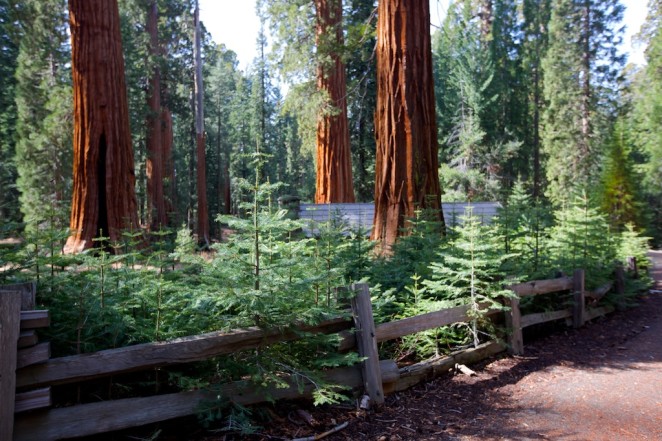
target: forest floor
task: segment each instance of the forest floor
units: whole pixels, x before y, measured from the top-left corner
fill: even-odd
[[[655,266],[653,272],[658,284],[647,294],[639,298],[637,306],[596,320],[577,330],[560,328],[542,337],[525,336],[525,356],[491,358],[471,367],[478,375],[448,374],[403,392],[387,396],[385,406],[378,411],[359,411],[351,407],[329,406],[314,408],[304,402],[278,404],[271,410],[272,422],[265,425],[260,434],[245,438],[253,440],[276,440],[313,437],[347,421],[347,427],[323,439],[330,441],[363,440],[387,441],[404,440],[514,440],[662,440],[662,251],[653,255]],[[194,438],[209,441],[240,439],[235,435],[199,435]],[[303,409],[312,419],[311,425],[299,417]]]

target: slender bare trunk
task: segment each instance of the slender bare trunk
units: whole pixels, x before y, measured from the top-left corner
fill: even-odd
[[[201,45],[201,31],[199,17],[199,6],[196,0],[194,20],[195,20],[195,68],[194,72],[195,78],[195,111],[196,151],[197,173],[196,185],[198,198],[197,223],[197,227],[198,241],[206,246],[210,244],[209,233],[208,205],[206,191],[206,160],[205,156],[206,144],[206,138],[204,130],[204,111],[203,102],[204,94],[202,72]]]
[[[161,83],[161,75],[158,61],[155,60],[149,84],[148,102],[149,110],[147,121],[147,162],[146,166],[148,198],[147,211],[147,224],[151,229],[157,230],[168,225],[163,182],[164,170],[164,144],[162,136]],[[158,8],[156,0],[152,0],[148,8],[147,19],[147,31],[150,37],[149,51],[151,56],[155,58],[160,54],[158,35]]]
[[[591,7],[590,0],[585,0],[583,10],[583,31],[582,42],[583,46],[582,63],[582,86],[581,109],[581,122],[580,165],[590,155],[590,139],[591,135],[590,106],[591,95],[590,78],[591,57],[590,48],[591,16]]]

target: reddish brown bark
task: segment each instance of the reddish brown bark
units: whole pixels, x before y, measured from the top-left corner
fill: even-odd
[[[346,84],[345,66],[338,52],[344,43],[342,28],[342,0],[315,0],[316,14],[316,37],[317,49],[320,59],[317,69],[317,89],[325,94],[326,103],[318,119],[317,126],[317,154],[316,203],[355,202],[353,186],[349,132],[347,115]]]
[[[395,241],[405,223],[406,218],[413,218],[417,209],[433,208],[434,216],[443,223],[438,172],[437,144],[429,25],[430,21],[428,0],[381,0],[379,4],[377,34],[377,106],[375,115],[376,157],[375,214],[373,225],[372,239],[380,241],[384,252]]]
[[[162,136],[161,79],[160,69],[157,62],[155,62],[149,84],[148,100],[149,114],[147,120],[147,159],[146,168],[148,197],[147,202],[147,216],[146,223],[153,231],[166,227],[168,223],[163,182],[164,170],[164,145]],[[152,0],[147,12],[147,29],[150,39],[149,51],[151,56],[155,58],[160,54],[158,35],[158,9],[156,0]]]
[[[201,47],[201,32],[199,18],[199,8],[198,1],[196,0],[194,17],[195,23],[195,67],[194,71],[195,81],[195,118],[196,140],[197,177],[196,184],[198,210],[197,211],[197,227],[198,241],[207,246],[210,244],[209,231],[208,206],[206,191],[206,159],[205,155],[206,145],[206,138],[204,130],[203,85],[202,70]]]
[[[74,108],[74,135],[73,194],[70,225],[72,232],[64,248],[64,253],[77,253],[93,246],[92,239],[103,234],[113,242],[121,240],[121,230],[138,228],[133,155],[130,131],[117,0],[70,0],[69,5],[72,52],[72,65]]]

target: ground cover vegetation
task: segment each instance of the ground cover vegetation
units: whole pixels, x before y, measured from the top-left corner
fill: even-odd
[[[442,201],[500,201],[499,217],[487,223],[468,210],[461,219],[440,222],[438,213],[419,209],[405,224],[397,241],[383,254],[363,231],[352,231],[338,219],[317,227],[318,235],[306,237],[309,226],[278,206],[280,196],[291,195],[310,202],[337,184],[346,200],[373,201],[377,166],[374,113],[378,104],[377,1],[307,1],[260,0],[255,7],[262,24],[256,43],[259,56],[243,71],[234,52],[213,38],[196,19],[196,0],[118,0],[118,6],[133,162],[137,224],[118,235],[99,225],[93,248],[77,254],[63,254],[75,192],[72,169],[75,116],[71,55],[66,0],[0,1],[0,284],[37,279],[39,305],[51,311],[53,325],[49,331],[55,357],[218,330],[254,326],[280,329],[346,314],[346,298],[336,288],[364,280],[370,284],[377,321],[387,321],[462,304],[472,305],[472,323],[428,331],[382,347],[384,354],[408,362],[500,336],[499,329],[477,311],[481,303],[501,308],[505,284],[586,270],[588,290],[611,279],[615,263],[635,255],[642,270],[646,268],[645,250],[662,239],[662,153],[661,0],[649,0],[647,19],[637,37],[645,48],[646,66],[629,65],[619,48],[623,5],[617,0],[456,0],[450,5],[441,25],[431,36],[432,77],[419,87],[434,89],[441,197]],[[126,396],[142,390],[184,389],[246,377],[261,385],[280,384],[283,372],[317,380],[316,402],[342,399],[338,388],[321,382],[314,372],[322,368],[352,364],[356,356],[336,354],[333,337],[307,337],[300,342],[224,357],[190,367],[158,371],[101,387],[107,396]],[[346,140],[342,170],[329,182],[320,179],[320,169],[335,147],[322,141],[338,136]],[[543,296],[521,306],[530,312],[557,309],[559,299]],[[207,415],[246,415],[246,409],[216,409],[212,403]],[[648,281],[644,276],[628,282],[632,294]],[[89,399],[97,389],[74,399]]]

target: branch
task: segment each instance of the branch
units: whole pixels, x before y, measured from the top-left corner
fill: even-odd
[[[308,436],[310,437],[292,439],[291,441],[315,441],[320,440],[330,435],[340,431],[347,427],[350,422],[347,421],[333,428],[326,432],[316,435]]]

